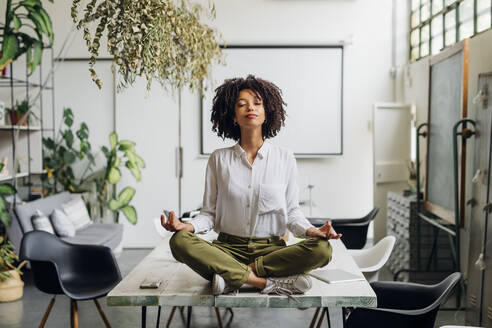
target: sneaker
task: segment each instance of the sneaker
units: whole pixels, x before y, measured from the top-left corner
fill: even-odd
[[[289,296],[295,294],[303,294],[312,288],[312,280],[308,275],[301,274],[292,276],[273,278],[274,277],[267,278],[267,283],[265,288],[260,293],[266,294],[270,294],[285,295]]]
[[[239,290],[232,287],[228,286],[224,279],[219,275],[218,274],[214,274],[212,282],[212,292],[215,296],[223,294],[224,295],[237,295],[239,291]]]

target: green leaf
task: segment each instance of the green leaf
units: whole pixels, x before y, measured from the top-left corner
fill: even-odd
[[[31,72],[31,70],[33,59],[33,50],[31,45],[30,45],[26,47],[26,56],[27,54],[26,62],[27,66]]]
[[[133,164],[132,162],[128,161],[125,164],[125,165],[130,171],[137,181],[140,181],[141,179],[141,174],[140,170],[138,166]]]
[[[68,147],[71,148],[73,145],[74,140],[74,136],[71,130],[67,130],[63,132],[63,137]]]
[[[25,6],[28,12],[28,18],[34,23],[38,30],[37,32],[43,34],[45,34],[48,38],[52,32],[40,12],[41,6]],[[38,40],[42,42],[42,39]]]
[[[74,163],[76,159],[76,157],[73,153],[69,151],[65,151],[63,154],[63,158],[64,162],[68,165],[70,165]]]
[[[0,212],[0,220],[3,224],[6,227],[10,226],[11,221],[11,217],[10,217],[9,213],[4,210],[3,210],[1,211]],[[3,200],[2,201],[3,203]]]
[[[126,150],[125,153],[126,156],[131,163],[132,161],[132,164],[136,164],[136,155],[134,151],[132,150]]]
[[[118,141],[118,137],[116,133],[114,132],[113,131],[110,135],[110,144],[112,149],[116,148]]]
[[[9,34],[3,36],[2,51],[2,56],[0,59],[0,69],[2,69],[13,60],[16,55],[17,52],[19,47],[19,44],[17,38],[13,35]]]
[[[123,207],[122,206],[121,202],[118,201],[114,199],[111,199],[109,202],[109,209],[113,211],[115,211],[121,208],[119,207]]]
[[[134,207],[130,205],[128,205],[121,208],[121,210],[130,223],[132,223],[134,226],[137,222],[137,215],[136,211]]]
[[[63,114],[64,122],[66,126],[70,127],[73,125],[74,117],[72,110],[69,108],[65,108]]]
[[[106,158],[109,158],[110,154],[110,153],[109,149],[105,146],[101,146],[101,150],[104,154]]]
[[[50,43],[50,45],[53,44],[54,39],[54,35],[53,31],[52,22],[48,14],[44,8],[39,6],[38,11],[40,15],[43,20],[47,30],[47,35],[49,39]]]
[[[46,32],[46,27],[45,29],[44,23],[38,13],[34,14],[31,10],[27,16],[32,22],[35,26],[35,31],[39,41],[43,41],[43,36]],[[27,9],[31,9],[31,7],[26,7]]]
[[[118,197],[118,201],[123,205],[128,205],[128,204],[134,196],[136,192],[136,190],[132,187],[128,187],[130,186],[126,187],[119,193]]]
[[[83,140],[88,139],[89,134],[88,136],[89,130],[87,125],[85,122],[81,123],[79,130],[76,132],[77,136],[80,140]]]
[[[15,14],[13,16],[14,29],[17,30],[19,30],[22,24],[21,25],[21,21],[19,17]]]
[[[54,141],[50,138],[43,138],[43,145],[50,150],[54,150],[55,146]]]
[[[30,73],[34,72],[35,70],[40,64],[42,60],[42,55],[43,47],[42,42],[38,41],[39,42],[35,42],[33,46],[33,52],[32,61],[29,62],[29,65]]]
[[[128,150],[132,150],[136,144],[135,142],[127,140],[122,140],[118,142],[119,148],[119,150],[125,151]]]
[[[19,3],[24,6],[30,6],[34,8],[42,5],[40,0],[25,0]]]
[[[0,163],[0,171],[2,171],[5,165],[3,164],[5,163]]]
[[[0,195],[12,195],[16,193],[16,189],[11,185],[6,183],[2,184],[0,184]]]
[[[114,167],[112,167],[109,172],[108,177],[108,179],[111,184],[115,184],[119,182],[121,178],[121,173],[119,169]]]
[[[146,166],[145,162],[144,161],[141,157],[136,154],[135,153],[135,158],[136,162],[141,168],[145,168]]]

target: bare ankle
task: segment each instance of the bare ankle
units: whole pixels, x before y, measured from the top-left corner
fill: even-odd
[[[264,289],[266,285],[266,278],[259,277],[253,272],[251,272],[247,279],[246,284],[248,284],[255,287],[260,289]]]
[[[252,271],[255,275],[257,274],[255,264],[255,262],[253,262],[248,265],[251,269]]]

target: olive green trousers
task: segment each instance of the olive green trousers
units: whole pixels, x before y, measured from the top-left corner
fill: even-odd
[[[332,247],[326,239],[310,238],[293,245],[286,246],[285,241],[279,237],[257,238],[244,238],[222,233],[211,243],[200,238],[193,233],[183,230],[175,233],[170,240],[170,247],[173,255],[177,261],[184,263],[204,278],[211,281],[214,274],[219,274],[231,287],[238,288],[246,282],[251,271],[249,264],[254,262],[257,276],[262,277],[281,277],[296,274],[306,273],[316,268],[322,267],[330,262],[332,255]]]

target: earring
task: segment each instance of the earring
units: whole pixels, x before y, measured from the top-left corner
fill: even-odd
[[[238,125],[237,121],[234,121],[234,126],[237,126]]]

